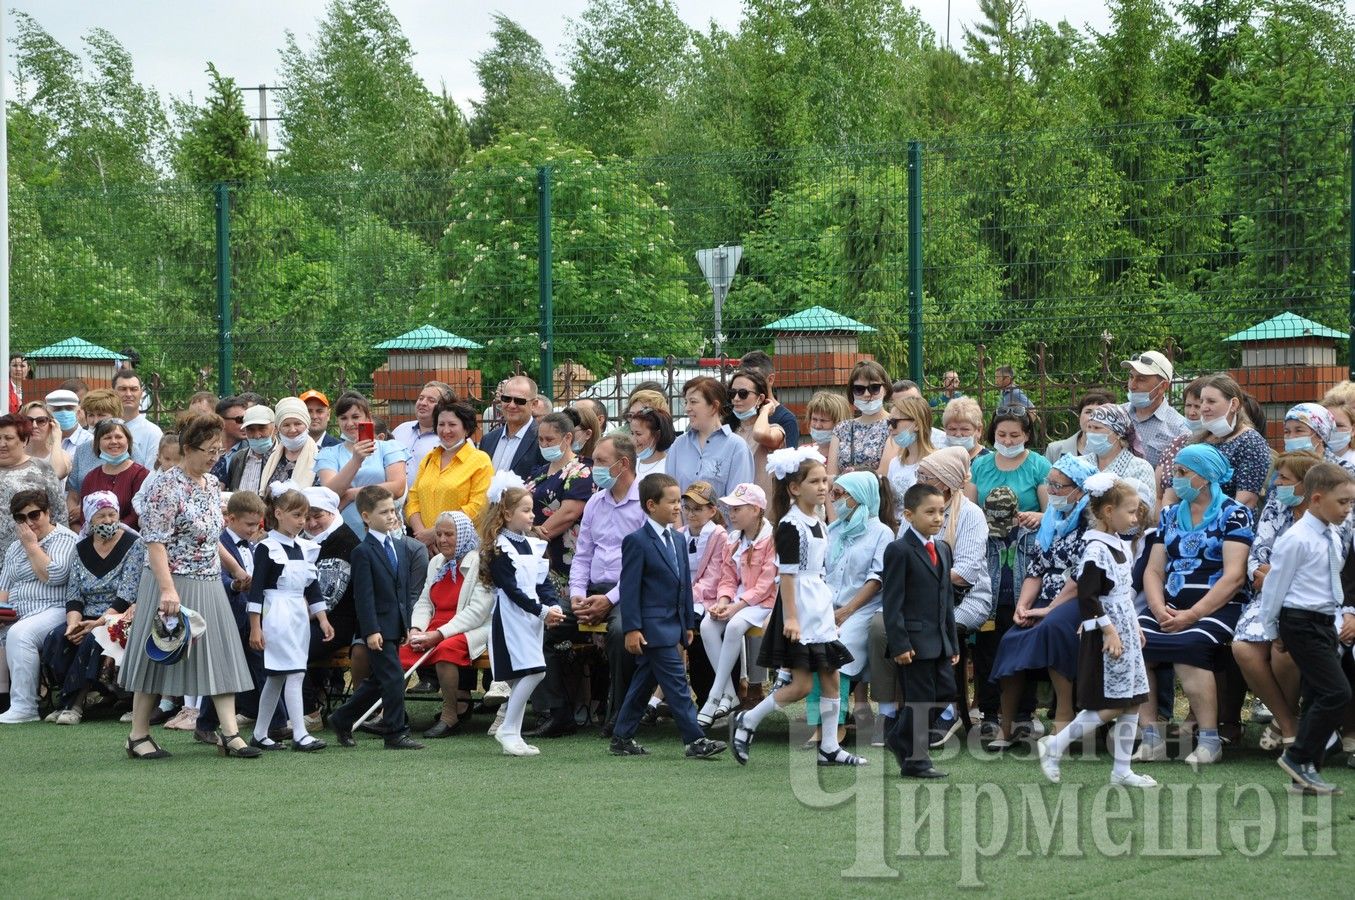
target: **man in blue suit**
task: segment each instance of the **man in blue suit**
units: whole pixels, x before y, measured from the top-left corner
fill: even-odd
[[[487,433],[481,442],[480,449],[491,457],[495,471],[511,470],[526,480],[536,468],[546,464],[538,443],[536,424],[530,411],[538,392],[536,384],[530,377],[519,375],[507,379],[503,384],[497,398],[502,410],[503,424]]]
[[[687,555],[673,529],[681,515],[681,492],[677,481],[666,474],[654,473],[641,480],[638,497],[647,517],[641,528],[625,537],[622,543],[622,565],[619,584],[619,602],[627,652],[641,657],[615,723],[610,753],[621,756],[646,755],[647,751],[633,740],[642,714],[656,684],[662,687],[685,746],[685,757],[703,759],[714,757],[726,749],[725,743],[708,739],[698,724],[680,649],[692,642],[695,615]]]
[[[333,713],[330,720],[340,746],[356,746],[352,733],[354,723],[379,697],[382,702],[386,749],[423,749],[424,745],[409,738],[409,723],[404,706],[405,678],[397,649],[409,631],[410,621],[407,603],[408,551],[405,547],[391,493],[380,485],[369,485],[358,492],[355,503],[367,529],[367,536],[353,551],[351,561],[354,601],[358,619],[358,634],[363,637],[369,652],[371,673],[354,691],[349,700]]]

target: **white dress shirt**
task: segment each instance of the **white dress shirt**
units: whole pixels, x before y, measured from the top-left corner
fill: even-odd
[[[1309,510],[1276,541],[1271,558],[1271,568],[1263,584],[1261,599],[1261,620],[1267,637],[1273,640],[1277,635],[1277,622],[1282,607],[1335,616],[1344,601],[1339,578],[1339,564],[1344,555],[1337,529],[1322,522]],[[1334,573],[1330,564],[1331,553],[1336,555],[1338,567]]]

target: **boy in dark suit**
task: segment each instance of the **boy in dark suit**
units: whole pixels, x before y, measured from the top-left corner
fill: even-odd
[[[408,575],[407,553],[391,493],[379,485],[370,485],[360,490],[354,502],[369,533],[353,551],[351,560],[354,595],[359,631],[370,652],[371,674],[356,688],[348,701],[331,715],[331,721],[340,747],[356,746],[352,733],[353,722],[380,697],[386,729],[384,746],[388,749],[423,749],[424,745],[409,738],[409,722],[404,709],[405,680],[397,649],[408,633],[410,620],[407,605]]]
[[[946,774],[933,767],[928,750],[928,725],[956,691],[952,666],[959,659],[951,578],[952,550],[944,541],[934,539],[942,527],[945,510],[943,493],[934,486],[918,483],[908,489],[903,500],[908,529],[884,552],[882,590],[887,651],[897,664],[902,692],[899,716],[885,742],[896,755],[903,777],[942,778]]]
[[[647,751],[632,739],[656,683],[662,687],[683,741],[687,758],[711,759],[726,749],[725,743],[708,739],[698,724],[680,648],[690,644],[696,622],[686,549],[673,530],[681,515],[681,492],[677,481],[666,474],[654,473],[641,480],[638,497],[647,517],[641,528],[625,537],[622,544],[622,565],[618,589],[626,651],[639,657],[632,681],[616,718],[610,752],[619,756],[646,755]]]

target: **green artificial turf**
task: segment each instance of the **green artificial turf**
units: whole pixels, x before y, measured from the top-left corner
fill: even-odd
[[[477,718],[474,733],[434,742],[423,752],[386,752],[378,739],[359,735],[359,748],[310,754],[278,752],[257,760],[224,759],[183,732],[155,732],[175,758],[159,762],[128,761],[121,747],[128,726],[100,721],[69,728],[46,724],[0,727],[0,761],[6,771],[0,839],[0,889],[6,897],[182,896],[642,896],[751,897],[900,896],[903,892],[956,890],[1010,896],[1258,895],[1349,896],[1355,816],[1355,773],[1338,761],[1327,774],[1351,794],[1330,801],[1291,797],[1271,756],[1254,751],[1229,751],[1224,762],[1196,773],[1181,762],[1138,766],[1164,783],[1153,801],[1140,792],[1106,791],[1109,757],[1065,762],[1063,786],[1048,785],[1031,758],[978,759],[970,751],[937,762],[951,777],[944,782],[903,781],[884,750],[867,748],[871,771],[816,769],[812,753],[789,749],[788,728],[801,741],[806,726],[773,717],[760,733],[746,769],[726,756],[713,761],[686,761],[671,722],[640,731],[650,757],[613,759],[594,731],[541,743],[540,758],[505,758]],[[1043,833],[1029,819],[1045,816],[1062,797],[1078,816]],[[945,812],[921,816],[931,790],[944,801]],[[1291,814],[1305,808],[1316,821],[1291,827]]]

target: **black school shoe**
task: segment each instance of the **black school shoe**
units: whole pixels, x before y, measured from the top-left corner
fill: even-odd
[[[612,755],[621,756],[639,756],[648,755],[648,751],[642,746],[638,744],[631,738],[612,737],[609,750]]]
[[[684,757],[692,759],[710,759],[722,753],[728,748],[726,742],[715,741],[708,738],[701,738],[686,745],[684,752]]]

